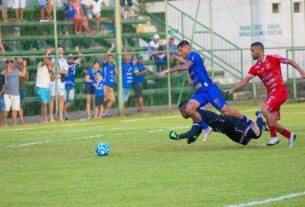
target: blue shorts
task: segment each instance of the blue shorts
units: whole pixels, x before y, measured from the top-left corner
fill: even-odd
[[[2,96],[4,95],[0,96],[0,112],[5,112],[5,107],[4,96]]]
[[[223,108],[223,106],[227,104],[222,95],[219,89],[216,85],[211,86],[207,92],[196,91],[194,95],[193,95],[191,99],[193,99],[199,102],[201,107],[205,106],[208,102],[209,103],[214,106],[217,110],[219,110]]]
[[[38,94],[40,102],[43,103],[49,103],[50,101],[51,94],[50,89],[51,88],[44,88],[36,87],[36,93]]]
[[[20,95],[20,105],[22,108],[25,102],[26,92],[26,91],[24,88],[23,90],[21,90],[19,91]]]

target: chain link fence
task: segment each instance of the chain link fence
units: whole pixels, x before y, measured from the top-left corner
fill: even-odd
[[[167,110],[177,104],[182,100],[191,97],[194,90],[188,80],[186,73],[175,73],[165,77],[160,77],[157,73],[164,69],[179,64],[174,57],[178,55],[176,46],[180,40],[185,39],[192,43],[193,49],[201,53],[210,75],[221,89],[230,88],[240,80],[247,72],[252,63],[248,49],[244,49],[238,46],[238,42],[229,41],[225,36],[213,30],[213,24],[209,25],[197,18],[198,13],[194,11],[186,13],[183,9],[184,1],[180,6],[179,1],[151,1],[147,0],[129,1],[120,1],[119,11],[121,18],[121,24],[117,25],[115,21],[115,1],[53,1],[28,1],[24,9],[20,4],[18,9],[7,1],[3,1],[0,26],[1,38],[4,48],[1,58],[1,69],[3,73],[7,68],[6,61],[10,58],[14,58],[16,68],[22,69],[22,59],[26,61],[28,74],[26,79],[20,79],[19,86],[21,105],[26,122],[38,122],[42,120],[42,107],[41,96],[37,94],[37,80],[39,68],[46,58],[51,60],[55,66],[48,66],[50,78],[53,72],[55,79],[60,78],[53,83],[54,110],[50,113],[48,105],[48,120],[50,120],[50,114],[54,114],[54,120],[77,119],[85,119],[103,116],[115,115],[125,113],[119,107],[118,100],[122,99],[128,113],[142,111],[142,101],[146,111]],[[94,82],[99,70],[103,78],[111,67],[116,68],[113,72],[114,82],[113,87],[114,101],[112,106],[111,95],[106,92],[105,96],[104,110],[95,114],[96,102],[99,106],[101,101],[94,100],[95,92],[89,90],[86,84],[88,77]],[[290,98],[305,99],[304,82],[298,79],[298,74],[294,74],[292,69],[283,67],[284,78],[290,91]],[[255,79],[255,95],[251,84],[233,96],[225,95],[227,100],[245,100],[264,99],[265,91],[261,83]],[[268,52],[294,59],[304,67],[304,48],[297,49],[286,47],[284,48],[269,48]],[[141,72],[145,67],[144,80],[139,81],[143,93],[140,93],[139,84],[129,84],[125,85],[126,77],[119,83],[118,78],[119,74],[136,77],[136,73]],[[73,103],[67,96],[69,92],[69,73],[75,79]],[[142,66],[133,67],[133,71],[129,71],[127,64],[129,58],[135,62],[140,62]],[[72,65],[68,60],[76,60],[81,57],[80,64],[76,66],[74,71]],[[122,39],[118,40],[116,36],[116,25],[121,28]],[[62,56],[67,61],[68,67],[61,66]],[[204,1],[200,6],[207,5],[211,1]],[[190,4],[197,5],[198,1],[191,0]],[[95,63],[99,65],[95,72]],[[117,60],[122,56],[122,63]],[[65,114],[64,105],[68,112]],[[4,15],[7,10],[7,19]],[[114,43],[114,48],[109,51]],[[119,88],[123,88],[121,94]],[[111,110],[107,111],[107,105]]]

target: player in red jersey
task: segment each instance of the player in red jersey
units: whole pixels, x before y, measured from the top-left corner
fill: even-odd
[[[264,48],[263,44],[259,42],[256,42],[251,45],[251,55],[253,59],[258,61],[251,67],[247,75],[242,81],[232,88],[228,90],[223,91],[231,94],[237,90],[244,87],[251,79],[257,76],[261,79],[267,90],[267,97],[261,109],[263,114],[267,121],[270,131],[271,138],[267,145],[271,146],[279,143],[279,139],[277,137],[276,132],[278,132],[288,139],[288,147],[292,147],[294,143],[296,136],[295,134],[289,131],[276,122],[280,119],[280,106],[286,101],[288,97],[288,93],[282,77],[281,68],[280,64],[286,64],[290,65],[296,69],[300,73],[302,78],[305,79],[305,73],[299,65],[293,60],[284,58],[279,56],[269,55],[264,55]]]

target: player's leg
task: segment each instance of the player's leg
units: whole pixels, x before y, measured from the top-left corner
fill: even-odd
[[[265,104],[263,104],[262,108],[262,112],[266,120],[270,131],[270,135],[271,139],[270,140],[267,144],[269,146],[271,146],[279,143],[279,140],[277,136],[275,128],[276,122],[276,115],[270,111],[269,106]]]
[[[203,130],[204,130],[204,136],[203,140],[204,142],[208,140],[207,139],[209,135],[212,130],[212,128],[208,126],[206,122],[203,120],[201,116],[197,110],[199,107],[204,105],[208,102],[207,101],[202,94],[195,94],[188,102],[186,106],[186,114],[193,119],[194,122],[198,123]]]
[[[281,125],[276,122],[275,126],[275,130],[285,137],[286,138],[288,139],[288,147],[293,147],[295,139],[296,139],[296,137],[295,133],[292,132],[288,130]]]

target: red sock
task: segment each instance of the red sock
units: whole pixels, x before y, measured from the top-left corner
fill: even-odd
[[[274,125],[273,127],[268,128],[270,129],[270,134],[271,138],[276,137],[276,133]]]
[[[285,137],[288,138],[290,138],[291,134],[291,132],[285,129],[280,133]]]

